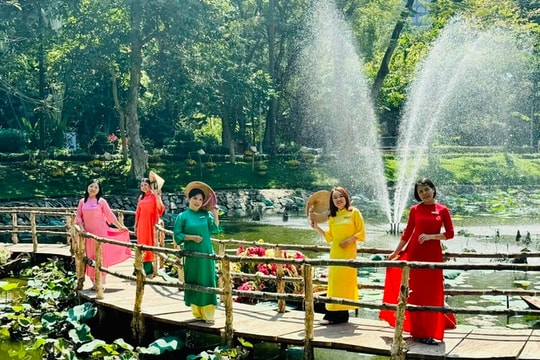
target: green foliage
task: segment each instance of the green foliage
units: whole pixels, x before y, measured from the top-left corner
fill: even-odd
[[[240,337],[238,340],[240,344],[231,348],[224,346],[219,346],[211,350],[204,351],[197,355],[188,355],[186,360],[217,360],[224,359],[222,360],[231,359],[229,360],[238,359],[246,359],[250,356],[250,351],[254,346]]]
[[[285,163],[290,167],[295,168],[299,166],[300,165],[300,161],[299,161],[295,159],[290,159],[292,160],[287,160]]]
[[[32,354],[41,353],[43,359],[75,359],[79,358],[90,359],[138,359],[140,354],[159,355],[172,351],[182,349],[185,343],[179,336],[169,335],[156,340],[147,347],[136,348],[121,339],[116,339],[111,344],[93,337],[90,326],[85,323],[97,315],[98,311],[95,305],[89,302],[77,305],[78,300],[74,287],[76,279],[75,274],[66,269],[65,263],[58,259],[51,259],[51,261],[27,269],[21,274],[28,278],[24,297],[13,297],[10,304],[5,306],[0,314],[0,338],[20,343],[22,346],[19,353],[26,358]],[[1,286],[4,291],[11,291],[17,287],[2,282]]]
[[[336,166],[341,165],[333,160],[323,162],[317,161],[309,166],[302,166],[301,162],[295,159],[286,161],[279,158],[261,161],[267,166],[267,176],[260,176],[252,170],[252,161],[231,163],[225,157],[221,158],[216,172],[205,171],[201,174],[197,165],[193,171],[183,160],[176,160],[170,156],[161,156],[160,160],[151,166],[166,178],[163,192],[177,191],[191,181],[197,180],[209,183],[216,190],[245,188],[264,189],[280,188],[313,190],[334,186],[340,181],[336,176]],[[35,162],[22,164],[15,162],[4,162],[0,168],[0,176],[11,179],[4,186],[0,199],[20,199],[42,197],[79,196],[85,191],[82,187],[90,178],[95,177],[103,180],[105,194],[131,194],[136,187],[130,188],[126,181],[130,165],[120,160],[100,160],[94,161],[62,161],[46,159],[43,163]],[[508,154],[480,149],[478,152],[465,154],[460,152],[440,153],[435,162],[436,167],[428,169],[430,174],[440,184],[507,185],[535,185],[540,183],[540,156],[536,154]],[[388,187],[394,184],[399,165],[393,154],[384,154],[385,175]],[[50,174],[60,168],[65,175],[55,178]],[[199,164],[193,158],[190,163]],[[427,157],[424,166],[428,166]]]
[[[257,162],[255,165],[255,169],[258,171],[267,171],[268,169],[268,164],[267,166],[265,162]]]
[[[88,153],[93,154],[102,154],[106,152],[111,150],[110,144],[108,138],[108,134],[104,132],[97,132],[90,141],[88,147]]]
[[[139,348],[139,352],[142,354],[155,355],[161,355],[169,351],[173,351],[181,349],[184,347],[185,343],[179,336],[172,335],[168,335],[158,339],[150,344],[144,348]]]
[[[20,153],[26,151],[26,138],[25,133],[21,131],[16,129],[6,129],[0,128],[0,153]]]

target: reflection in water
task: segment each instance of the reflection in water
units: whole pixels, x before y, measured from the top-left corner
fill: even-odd
[[[501,220],[495,217],[478,217],[454,220],[456,235],[454,239],[444,242],[448,252],[460,253],[466,251],[474,251],[478,253],[518,253],[526,247],[531,251],[540,252],[540,222],[531,218]],[[313,245],[326,246],[324,239],[310,228],[305,216],[296,216],[290,215],[287,222],[283,222],[278,214],[265,216],[259,221],[224,221],[225,238],[244,239],[250,241],[264,240],[269,243]],[[457,275],[451,271],[445,272],[447,285],[452,288],[485,288],[489,286],[500,289],[511,289],[519,285],[515,281],[526,280],[530,282],[529,289],[540,289],[540,273],[529,272],[483,270],[462,272]],[[507,305],[516,309],[526,309],[528,305],[518,296],[489,296],[461,296],[449,297],[447,301],[451,307],[479,306],[494,309],[506,309]],[[400,237],[388,233],[388,225],[383,222],[370,224],[370,219],[366,219],[367,234],[365,243],[359,244],[359,248],[366,247],[393,250]],[[481,315],[458,315],[459,326],[498,326],[529,327],[528,320],[522,316],[513,317]],[[359,284],[383,284],[385,270],[377,268],[359,270]],[[381,290],[363,289],[360,293],[362,301],[380,303],[382,298]],[[377,320],[378,310],[361,309],[358,316]],[[516,243],[516,234],[519,229],[521,234],[530,233],[531,243],[525,246],[522,240]],[[362,254],[360,250],[357,258],[367,260],[371,258],[371,254]],[[470,260],[462,259],[462,261],[489,262],[494,260],[486,259],[478,259]],[[528,264],[539,264],[540,259],[530,257]],[[324,256],[328,255],[306,253],[308,257]]]
[[[450,252],[461,252],[465,249],[475,250],[477,252],[520,252],[526,245],[530,251],[540,251],[540,222],[534,218],[508,219],[484,216],[473,218],[454,218],[455,238],[444,243]],[[259,221],[222,219],[226,238],[243,239],[250,241],[255,241],[262,239],[266,242],[288,244],[325,245],[324,239],[311,229],[307,218],[302,215],[289,215],[287,222],[283,222],[281,216],[277,214],[267,214]],[[376,222],[372,219],[365,217],[367,234],[366,241],[360,246],[393,250],[399,237],[388,232],[389,226],[384,221]],[[524,244],[524,235],[518,243],[516,237],[518,229],[522,235],[529,233],[530,243]]]

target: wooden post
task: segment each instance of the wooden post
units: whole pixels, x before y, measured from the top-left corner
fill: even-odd
[[[305,327],[304,352],[304,360],[313,360],[314,356],[312,343],[314,336],[314,298],[313,294],[312,271],[312,266],[308,264],[303,264],[304,290],[304,297]]]
[[[285,282],[283,281],[284,273],[282,264],[278,263],[276,266],[276,281],[277,293],[281,294],[285,294]],[[285,300],[279,299],[278,302],[278,313],[286,313],[286,305]],[[283,257],[281,249],[278,246],[274,248],[274,257],[279,258]]]
[[[218,246],[218,255],[222,257],[225,255],[226,251],[226,245],[222,242],[220,242]],[[222,267],[222,273],[220,277],[219,275],[218,282],[218,287],[223,288],[225,288],[225,284],[226,284],[224,279],[225,273],[224,275],[224,270]],[[226,301],[226,294],[221,294],[220,297],[220,302],[225,303]],[[229,264],[229,281],[231,281],[230,278],[230,261]],[[221,263],[223,267],[223,260]]]
[[[82,290],[84,286],[85,274],[85,265],[84,261],[85,249],[85,241],[84,237],[79,233],[81,232],[76,231],[74,240],[75,248],[75,262],[77,277],[77,281],[76,290]]]
[[[158,258],[160,258],[160,256],[154,252],[153,269],[152,277],[153,276],[157,276],[159,262]],[[156,226],[154,226],[154,241],[153,246],[155,247],[159,247],[159,241],[160,233]],[[159,221],[162,219],[158,219],[158,223],[159,225]]]
[[[38,239],[37,235],[36,218],[36,214],[32,212],[30,215],[31,233],[32,237],[33,251],[35,253],[37,253],[38,249]]]
[[[402,273],[400,293],[398,303],[396,311],[396,322],[394,335],[393,342],[391,348],[391,360],[406,360],[406,344],[403,338],[403,326],[408,295],[409,295],[409,278],[410,268],[407,264],[402,268]]]
[[[73,215],[66,215],[65,224],[66,222],[66,231],[67,235],[66,240],[66,244],[70,246],[70,251],[72,256],[75,256],[74,234],[74,227],[73,229],[74,219]]]
[[[13,213],[12,214],[12,228],[13,226],[12,233],[12,242],[13,244],[17,244],[18,242],[18,232],[17,213],[15,212]]]
[[[102,280],[102,274],[101,270],[102,264],[102,242],[94,239],[95,243],[95,251],[96,249],[95,255],[96,259],[95,260],[95,283],[96,295],[96,299],[100,300],[104,298],[104,290]]]
[[[124,213],[121,211],[119,211],[117,215],[117,220],[118,220],[120,224],[124,225]]]
[[[144,337],[145,330],[144,319],[142,313],[142,301],[144,293],[144,285],[145,275],[143,267],[142,254],[142,250],[138,247],[136,247],[135,252],[135,264],[134,264],[136,276],[136,294],[133,312],[133,317],[131,323],[131,328],[133,337],[138,344],[141,344]]]
[[[159,247],[165,247],[165,232],[161,230],[161,229],[165,227],[165,225],[164,221],[160,218],[157,223],[158,227],[156,227],[156,231],[155,235],[158,246]],[[157,265],[160,269],[164,267],[164,260],[162,256],[156,256],[156,261],[160,262]],[[155,274],[157,275],[157,270],[154,270]],[[153,269],[157,269],[156,265]]]
[[[233,319],[233,308],[232,289],[232,285],[230,265],[230,260],[223,258],[221,261],[223,284],[225,315],[226,315],[224,333],[222,336],[224,336],[225,343],[230,349],[233,345],[234,336]]]

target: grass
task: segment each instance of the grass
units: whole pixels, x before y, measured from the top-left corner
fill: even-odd
[[[93,178],[99,178],[103,183],[105,193],[122,194],[131,194],[138,191],[138,182],[131,181],[129,175],[129,164],[125,164],[118,160],[98,160],[84,161],[46,159],[42,162],[30,161],[0,162],[0,174],[4,180],[0,200],[20,200],[44,197],[80,196],[88,181]],[[316,164],[301,163],[296,167],[289,166],[285,160],[280,159],[265,161],[269,168],[265,175],[260,175],[253,169],[253,162],[217,162],[214,172],[208,170],[205,165],[197,163],[193,169],[188,169],[184,161],[163,160],[158,162],[154,159],[149,164],[149,170],[154,170],[165,179],[164,192],[179,192],[189,182],[195,180],[207,182],[216,190],[239,189],[298,189],[313,190],[330,187],[339,183],[332,163]],[[426,161],[424,173],[428,173],[440,184],[493,185],[497,186],[526,185],[537,186],[540,182],[540,156],[533,154],[523,155],[498,153],[488,154],[454,154],[441,155],[435,164]],[[386,177],[391,185],[398,164],[392,156],[385,156],[385,165]]]

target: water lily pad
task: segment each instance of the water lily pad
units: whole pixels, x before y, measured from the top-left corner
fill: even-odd
[[[515,287],[519,287],[524,289],[528,289],[530,287],[531,283],[530,281],[524,280],[515,280],[517,281],[513,281],[514,288]]]

